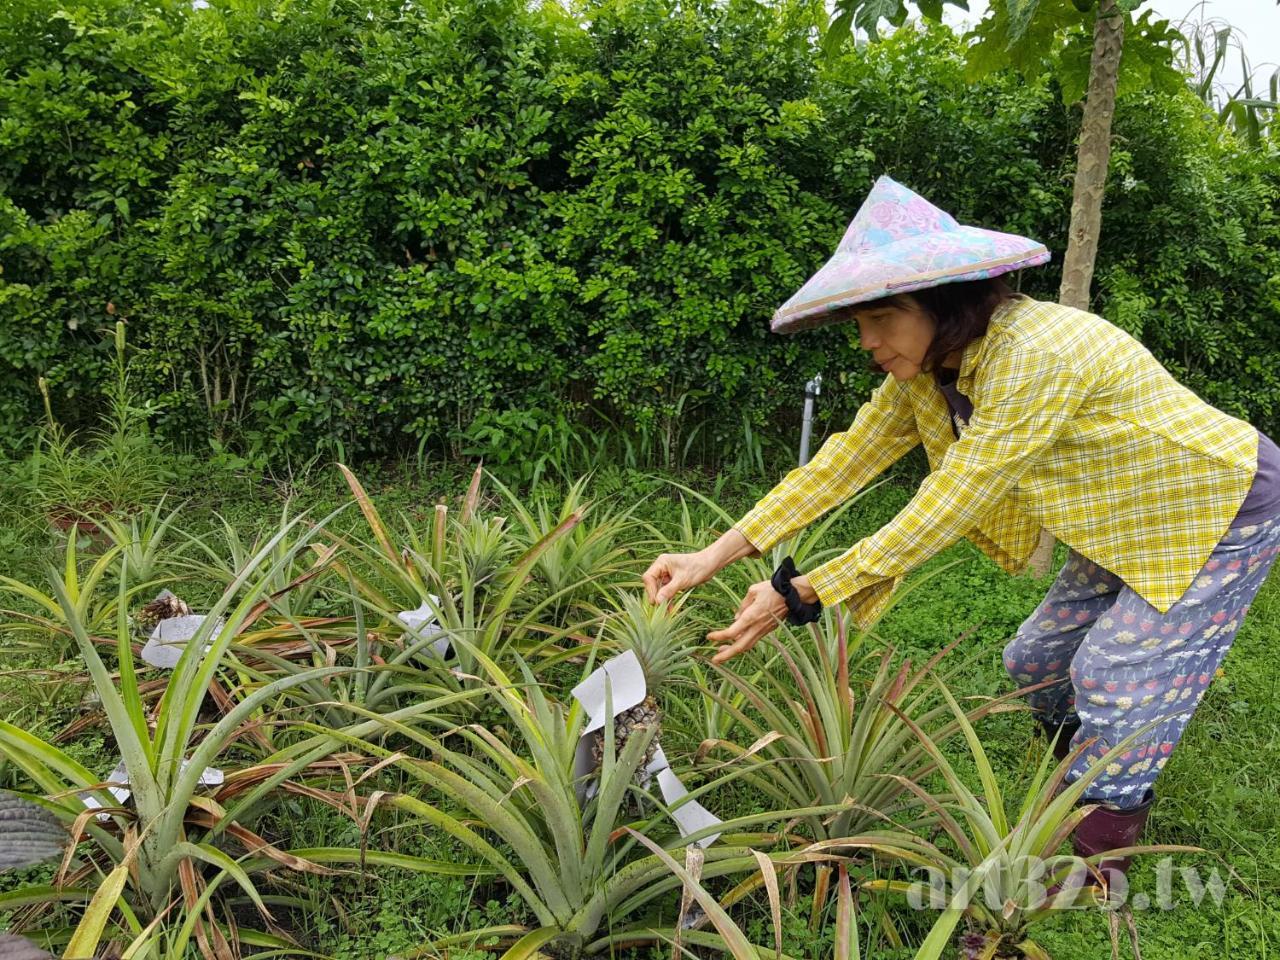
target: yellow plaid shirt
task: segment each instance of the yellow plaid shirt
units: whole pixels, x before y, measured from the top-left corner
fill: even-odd
[[[1041,525],[1083,555],[1112,571],[1163,614],[1183,594],[1235,516],[1256,473],[1258,433],[1252,425],[1213,408],[1175,380],[1139,341],[1097,315],[1020,295],[996,308],[986,335],[965,347],[956,385],[973,403],[972,418],[956,440],[946,399],[929,373],[901,382],[888,375],[846,431],[832,435],[808,465],[793,470],[734,526],[760,551],[767,550],[851,496],[920,442],[924,444],[931,470],[913,498],[894,519],[838,557],[808,572],[809,581],[825,605],[848,599],[855,621],[865,629],[880,616],[903,575],[964,536],[1010,573],[1023,569],[1035,546]]]

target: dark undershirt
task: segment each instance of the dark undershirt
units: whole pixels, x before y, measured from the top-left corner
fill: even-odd
[[[1257,470],[1252,484],[1231,524],[1232,528],[1257,523],[1280,515],[1280,447],[1265,433],[1258,431],[1258,457]],[[972,402],[956,388],[958,369],[941,366],[933,375],[947,401],[951,414],[953,432],[959,439],[960,429],[970,421],[973,410]]]

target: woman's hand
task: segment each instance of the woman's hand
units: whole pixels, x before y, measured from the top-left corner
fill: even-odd
[[[708,642],[722,644],[712,659],[712,664],[719,664],[749,650],[762,638],[768,635],[784,621],[788,613],[786,601],[773,587],[771,581],[761,581],[751,586],[736,613],[734,622],[727,628],[706,634]],[[803,601],[811,602],[818,597],[804,576],[792,578],[791,584]]]
[[[680,593],[700,585],[710,579],[719,569],[704,551],[688,553],[659,555],[642,576],[648,600],[655,604],[664,603],[673,599]]]
[[[689,553],[660,555],[650,566],[642,577],[649,602],[656,604],[670,601],[681,592],[700,585],[708,580],[730,563],[747,556],[759,555],[754,547],[737,529],[731,528],[705,549]]]
[[[780,593],[774,590],[770,581],[762,581],[752,585],[748,590],[735,615],[735,619],[729,627],[706,634],[708,642],[721,645],[712,659],[713,664],[723,663],[735,656],[751,649],[759,640],[773,631],[784,621],[787,614],[786,602]]]

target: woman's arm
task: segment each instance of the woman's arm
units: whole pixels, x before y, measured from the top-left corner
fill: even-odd
[[[761,554],[856,493],[920,442],[906,387],[890,374],[872,393],[871,397],[860,409],[849,429],[832,435],[808,464],[791,471],[733,527]]]
[[[974,396],[974,414],[960,439],[951,445],[937,469],[930,473],[910,502],[888,524],[841,555],[808,572],[808,580],[825,605],[848,599],[853,603],[856,621],[863,627],[885,603],[896,579],[953,543],[986,517],[1055,441],[1086,399],[1086,388],[1079,376],[1052,352],[1009,349],[994,355],[983,374],[981,388]]]
[[[739,531],[731,528],[706,548],[691,553],[659,555],[642,576],[648,599],[654,603],[667,602],[680,593],[706,582],[724,567],[741,558],[755,555],[754,548]]]
[[[692,553],[659,555],[642,577],[650,602],[667,602],[681,592],[703,584],[727,565],[745,557],[756,556],[854,493],[920,442],[904,388],[890,375],[872,394],[848,430],[831,436],[808,465],[792,471],[735,525],[706,548]],[[810,602],[818,596],[805,576],[792,581],[803,600]]]

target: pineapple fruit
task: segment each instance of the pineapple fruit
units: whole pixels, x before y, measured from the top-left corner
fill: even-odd
[[[644,673],[647,695],[641,703],[617,715],[614,720],[615,755],[620,755],[639,726],[656,728],[637,773],[637,780],[648,780],[645,769],[652,761],[657,750],[662,718],[656,692],[692,654],[698,645],[695,639],[697,632],[681,609],[649,604],[641,595],[622,593],[616,610],[606,623],[607,638],[618,653],[633,651]],[[599,765],[604,760],[604,732],[597,730],[592,747],[593,760]]]
[[[149,633],[160,621],[180,616],[191,616],[191,610],[185,602],[166,589],[141,608],[135,618],[136,623],[144,633]]]

